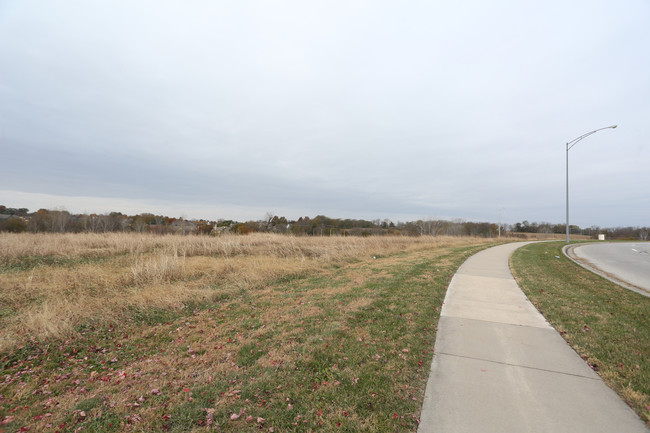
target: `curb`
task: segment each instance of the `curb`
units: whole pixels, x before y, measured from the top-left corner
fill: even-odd
[[[563,254],[572,261],[585,269],[614,283],[624,288],[635,292],[647,297],[650,297],[650,292],[643,288],[632,284],[613,275],[600,269],[593,264],[584,259],[580,258],[574,251],[575,248],[585,245],[589,245],[589,243],[579,243],[566,245],[562,249]]]

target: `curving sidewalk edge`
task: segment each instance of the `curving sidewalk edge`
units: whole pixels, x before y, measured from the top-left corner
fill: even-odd
[[[434,349],[435,353],[425,393],[418,433],[452,433],[459,432],[503,433],[544,432],[609,433],[613,432],[646,433],[650,431],[634,412],[613,392],[548,323],[525,296],[510,273],[508,260],[513,251],[530,242],[501,245],[482,251],[467,259],[453,277],[448,288],[442,310]]]

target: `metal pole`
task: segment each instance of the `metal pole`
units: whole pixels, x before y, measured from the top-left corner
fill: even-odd
[[[498,234],[498,238],[502,237],[501,236],[501,211],[499,211],[499,217]]]
[[[597,129],[584,134],[571,141],[566,144],[566,241],[567,245],[570,241],[569,230],[569,179],[568,158],[569,150],[576,144],[583,139],[599,131],[606,129],[613,129],[617,128],[617,125],[613,125],[606,127]]]
[[[500,208],[499,211],[499,219],[498,234],[499,239],[501,236],[501,212],[503,208]]]
[[[570,239],[569,218],[569,168],[568,164],[569,150],[568,142],[566,148],[566,244],[570,243]]]

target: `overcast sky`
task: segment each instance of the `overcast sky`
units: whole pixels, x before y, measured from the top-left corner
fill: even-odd
[[[268,211],[291,218],[321,214],[337,218],[412,220],[426,217],[496,222],[501,211],[503,222],[532,221],[565,222],[565,143],[591,130],[618,124],[582,140],[570,152],[571,223],[583,226],[650,226],[650,3],[646,0],[506,1],[399,1],[97,0],[0,0],[0,203],[11,207],[64,208],[72,212],[150,212],[189,218],[261,219]]]

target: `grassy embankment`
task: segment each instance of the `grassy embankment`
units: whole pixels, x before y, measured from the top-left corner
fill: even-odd
[[[523,291],[547,319],[576,351],[640,416],[650,427],[650,299],[619,286],[586,270],[562,255],[563,242],[532,244],[519,249],[512,255],[511,262],[513,273]]]
[[[471,238],[385,237],[363,238],[301,238],[266,235],[216,238],[132,235],[0,235],[0,432],[16,431],[26,426],[32,431],[206,431],[218,428],[223,431],[415,432],[431,360],[440,308],[450,277],[468,256],[489,244],[488,240]]]

